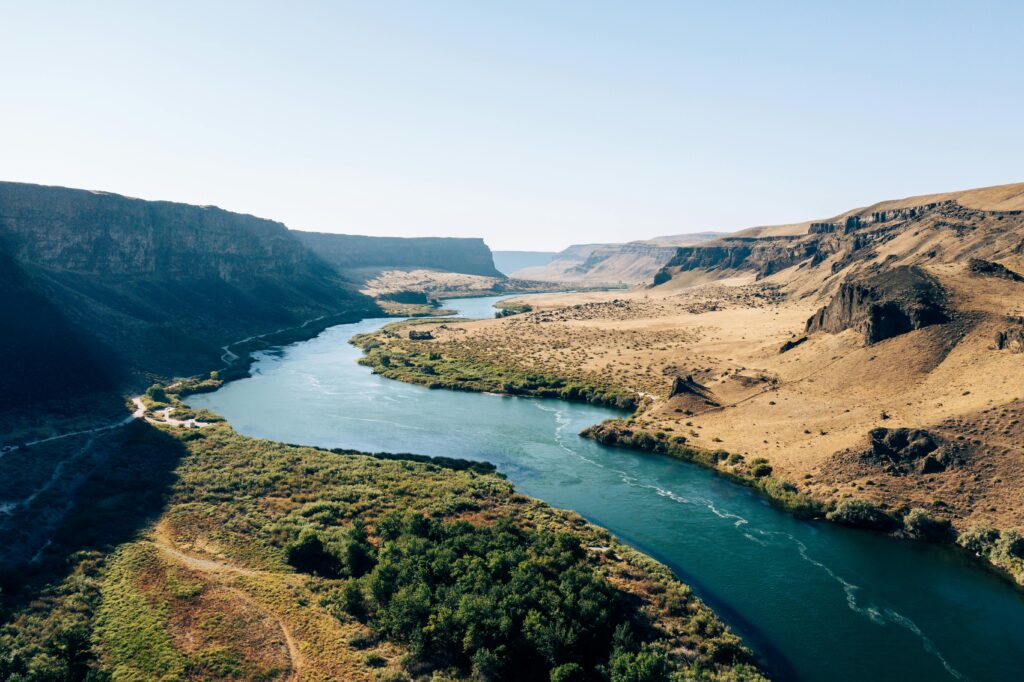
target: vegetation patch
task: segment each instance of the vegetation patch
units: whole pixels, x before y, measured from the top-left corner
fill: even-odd
[[[762,679],[744,645],[663,566],[617,542],[576,515],[516,494],[509,483],[477,463],[405,455],[369,455],[292,446],[240,436],[222,422],[201,429],[202,438],[186,439],[194,430],[138,423],[136,430],[177,452],[175,469],[162,491],[166,506],[156,525],[105,550],[62,560],[78,567],[63,578],[56,567],[46,601],[9,603],[0,648],[7,670],[27,670],[23,679],[158,679],[287,679],[300,665],[328,679],[377,680],[426,678],[603,680]],[[76,523],[96,528],[116,522],[97,505],[83,506]]]
[[[500,393],[577,401],[634,411],[639,403],[637,394],[591,377],[566,378],[562,376],[505,367],[465,356],[450,353],[449,348],[422,341],[412,340],[399,334],[400,327],[390,326],[381,332],[356,336],[351,341],[367,353],[359,362],[373,368],[374,372],[385,377],[435,388],[468,391]]]

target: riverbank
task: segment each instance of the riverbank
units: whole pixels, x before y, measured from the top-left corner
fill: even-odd
[[[884,507],[854,496],[842,498],[817,496],[807,486],[798,486],[777,474],[767,458],[746,456],[720,447],[708,447],[695,441],[700,435],[687,420],[684,431],[648,418],[646,414],[652,396],[628,389],[589,370],[552,371],[550,365],[534,365],[520,356],[516,367],[496,361],[492,352],[482,352],[480,345],[461,341],[465,326],[442,325],[435,321],[418,321],[389,326],[380,331],[356,337],[351,341],[366,354],[360,361],[383,377],[436,388],[565,399],[635,410],[629,420],[617,420],[585,429],[582,435],[606,444],[663,454],[709,468],[735,482],[758,491],[774,503],[800,517],[831,522],[887,533],[899,538],[957,546],[983,562],[1020,587],[1024,587],[1024,540],[1016,531],[973,526],[955,526],[949,517],[930,509],[907,505]]]
[[[61,650],[39,645],[50,632],[73,626],[93,639],[97,666],[123,679],[187,676],[194,680],[218,677],[226,665],[243,678],[280,679],[301,674],[334,679],[411,679],[437,671],[444,680],[503,670],[531,671],[528,676],[582,672],[631,670],[643,679],[761,680],[750,653],[713,613],[665,568],[575,515],[515,493],[510,483],[481,467],[413,456],[380,457],[288,445],[241,436],[224,422],[192,428],[138,421],[113,435],[117,453],[132,460],[131,471],[163,472],[160,486],[147,485],[147,494],[165,497],[163,508],[136,540],[104,544],[132,507],[83,507],[74,523],[98,540],[85,552],[65,533],[57,533],[37,566],[36,583],[6,592],[9,610],[0,641],[27,670],[58,670]],[[407,573],[424,562],[440,562],[441,572]],[[40,589],[51,595],[44,602],[29,597]],[[515,592],[499,598],[503,584]]]
[[[104,436],[105,462],[116,467],[127,456],[132,463],[120,473],[136,472],[151,501],[144,505],[121,493],[94,515],[86,503],[73,525],[91,528],[86,544],[59,526],[36,556],[32,581],[5,580],[7,611],[0,643],[11,655],[12,670],[59,674],[69,664],[52,632],[73,632],[94,642],[79,663],[131,680],[180,676],[206,680],[229,668],[245,678],[288,679],[307,674],[338,679],[408,680],[435,671],[443,680],[513,671],[555,679],[613,675],[626,679],[763,680],[749,649],[666,568],[575,515],[516,493],[492,467],[457,459],[304,448],[244,437],[208,411],[191,409],[180,400],[187,395],[215,391],[249,374],[254,352],[316,336],[335,321],[321,319],[224,347],[229,366],[209,374],[154,386],[136,401],[138,420]],[[445,574],[509,552],[516,572],[475,576],[463,585],[431,573],[382,597],[380,590],[396,552],[419,565],[428,549],[420,538],[445,548]],[[515,584],[519,607],[505,615],[514,624],[486,633],[507,602],[450,617],[451,604],[495,598],[494,588]],[[416,617],[395,600],[424,586],[436,596],[418,604]],[[76,499],[83,501],[111,486],[97,467]],[[125,522],[142,530],[139,539],[123,541]],[[152,507],[153,495],[168,500],[158,513]],[[449,632],[430,625],[443,613]],[[361,568],[353,565],[353,551],[363,556]],[[128,490],[119,474],[115,489]]]

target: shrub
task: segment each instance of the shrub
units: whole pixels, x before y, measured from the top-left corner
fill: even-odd
[[[299,572],[331,578],[339,578],[341,571],[341,563],[338,558],[326,548],[318,534],[310,529],[304,529],[297,540],[286,548],[286,561]]]
[[[586,678],[583,668],[577,663],[567,663],[552,669],[549,676],[550,682],[585,682]]]
[[[880,530],[891,530],[897,525],[894,519],[876,506],[867,501],[859,499],[847,499],[839,502],[833,511],[829,512],[825,517],[830,520],[842,524],[856,527]]]
[[[148,398],[155,402],[164,403],[170,402],[164,387],[158,384],[154,384],[147,388],[145,393]]]
[[[662,682],[668,680],[668,661],[663,653],[648,649],[637,652],[620,653],[613,656],[611,663],[611,682]]]
[[[911,537],[935,541],[946,541],[952,536],[952,528],[949,520],[942,520],[931,518],[924,509],[914,507],[904,518],[904,532]]]
[[[345,552],[345,567],[350,576],[358,578],[370,571],[376,563],[374,549],[368,540],[365,523],[356,519],[350,532]]]

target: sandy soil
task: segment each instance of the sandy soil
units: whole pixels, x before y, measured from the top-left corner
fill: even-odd
[[[1005,528],[1024,525],[1024,355],[994,350],[992,338],[1009,314],[1020,311],[1024,284],[969,276],[961,263],[933,269],[957,300],[962,322],[925,328],[868,346],[859,332],[819,333],[783,354],[779,348],[803,335],[805,322],[822,303],[823,297],[785,295],[785,276],[755,284],[750,275],[684,289],[678,285],[620,292],[594,292],[531,298],[533,312],[496,320],[451,324],[435,331],[435,344],[497,363],[573,376],[598,374],[654,400],[638,419],[645,430],[684,433],[694,445],[768,458],[776,473],[816,496],[832,500],[854,495],[894,508],[920,506],[950,517],[962,526],[989,524]],[[965,441],[971,455],[965,464],[932,474],[890,474],[858,457],[874,427],[924,427],[950,441]],[[668,398],[674,378],[691,376],[710,391],[719,406],[696,410],[683,396]]]

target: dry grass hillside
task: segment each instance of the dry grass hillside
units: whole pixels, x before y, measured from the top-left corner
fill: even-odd
[[[646,282],[673,257],[677,246],[695,245],[713,239],[722,233],[702,232],[693,234],[676,235],[619,244],[595,244],[573,245],[555,255],[548,264],[521,269],[513,273],[515,277],[537,280],[580,283],[592,286],[601,285],[633,284]]]
[[[759,228],[681,250],[660,274],[658,287],[531,298],[531,311],[503,319],[435,326],[432,340],[419,342],[436,354],[593,383],[600,380],[649,399],[623,428],[686,441],[687,446],[742,455],[746,463],[763,457],[774,476],[831,507],[850,498],[864,499],[897,518],[918,507],[935,519],[951,521],[957,533],[984,527],[1024,531],[1024,184],[882,202],[826,220],[778,228]],[[1011,535],[1012,555],[1024,554]]]

